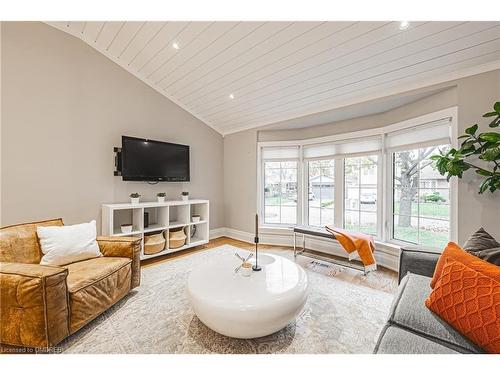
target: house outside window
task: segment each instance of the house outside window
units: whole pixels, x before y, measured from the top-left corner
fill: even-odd
[[[334,160],[317,160],[308,162],[308,210],[308,224],[314,226],[323,226],[334,223],[334,195],[335,189],[334,164]]]

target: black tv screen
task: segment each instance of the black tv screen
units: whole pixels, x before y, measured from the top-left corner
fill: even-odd
[[[159,181],[182,182],[190,180],[190,169],[189,146],[158,141],[131,137],[126,136],[122,136],[121,169],[122,179],[130,181]]]

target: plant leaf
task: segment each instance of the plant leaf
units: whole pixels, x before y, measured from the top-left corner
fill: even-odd
[[[500,123],[500,116],[498,117],[492,121],[489,125],[489,127],[498,127]]]
[[[494,105],[493,109],[500,115],[500,101],[497,101]]]
[[[497,116],[498,115],[497,112],[489,112],[485,114],[482,116],[486,118],[487,117]]]
[[[480,139],[485,141],[492,142],[500,142],[500,133],[492,132],[487,132],[485,133],[481,133],[479,136]]]
[[[479,194],[481,194],[485,191],[487,190],[489,183],[490,178],[486,178],[481,184],[479,190]]]
[[[471,135],[475,134],[476,130],[477,132],[478,126],[477,124],[476,124],[472,126],[466,129],[465,128],[465,133]]]
[[[483,170],[476,170],[476,172],[478,175],[485,176],[487,177],[492,176],[492,172],[490,172]]]
[[[499,160],[500,158],[500,146],[494,146],[496,147],[489,148],[482,153],[481,158],[482,160],[489,161]]]

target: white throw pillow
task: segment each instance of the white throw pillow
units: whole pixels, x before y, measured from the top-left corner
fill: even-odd
[[[40,263],[42,265],[54,265],[59,266],[79,261],[102,256],[96,238],[96,221],[92,220],[91,222],[74,225],[62,226],[37,226],[37,232],[43,254]]]

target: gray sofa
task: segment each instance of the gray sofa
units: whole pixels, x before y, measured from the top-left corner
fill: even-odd
[[[416,249],[402,249],[400,254],[399,273],[399,288],[392,305],[387,323],[382,330],[373,353],[386,354],[445,354],[468,353],[484,353],[484,351],[464,337],[448,324],[433,313],[425,306],[424,302],[431,292],[430,283],[436,264],[440,254],[435,252]]]

